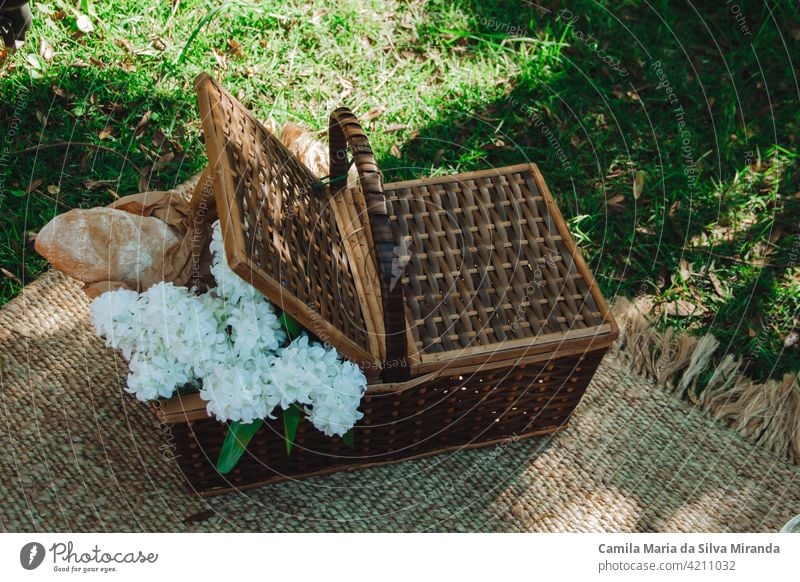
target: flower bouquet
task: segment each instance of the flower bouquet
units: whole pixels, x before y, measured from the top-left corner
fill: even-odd
[[[367,386],[367,379],[356,364],[343,360],[335,348],[316,342],[286,313],[278,314],[275,307],[258,291],[230,269],[225,259],[220,224],[215,223],[210,245],[212,256],[211,271],[217,285],[203,293],[163,281],[140,293],[124,289],[106,292],[93,300],[91,307],[93,326],[109,347],[119,349],[129,363],[127,391],[146,402],[196,391],[206,403],[208,414],[228,424],[228,432],[217,462],[219,473],[228,473],[236,466],[248,443],[266,420],[282,415],[287,454],[291,452],[298,425],[305,418],[327,436],[339,435],[345,444],[352,444],[352,427],[363,415],[358,409]]]

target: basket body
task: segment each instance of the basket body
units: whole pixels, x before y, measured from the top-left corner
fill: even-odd
[[[212,495],[286,480],[374,466],[451,451],[511,442],[524,438],[552,433],[564,428],[580,400],[606,349],[602,348],[569,356],[557,357],[547,353],[546,359],[526,364],[506,365],[496,369],[446,375],[410,388],[385,391],[368,391],[360,409],[366,414],[354,429],[353,447],[347,447],[337,438],[330,439],[306,422],[300,424],[291,456],[286,453],[281,420],[269,421],[252,440],[236,468],[227,475],[218,474],[214,466],[225,437],[224,426],[214,419],[207,417],[202,402],[194,398],[174,399],[160,410],[163,422],[169,423],[178,463],[191,489],[203,495]]]
[[[230,266],[278,306],[363,368],[369,380],[351,447],[314,429],[308,422],[300,422],[291,455],[286,454],[282,421],[266,421],[231,474],[221,475],[214,468],[227,432],[224,425],[206,415],[205,404],[197,395],[175,397],[159,407],[161,422],[168,423],[178,462],[191,488],[206,495],[268,483],[375,465],[555,432],[565,426],[617,332],[616,324],[537,167],[531,164],[384,185],[364,131],[349,110],[339,109],[331,115],[331,186],[324,186],[237,101],[208,76],[201,76],[197,82],[216,203]],[[358,184],[348,187],[346,181],[348,151],[359,173]]]

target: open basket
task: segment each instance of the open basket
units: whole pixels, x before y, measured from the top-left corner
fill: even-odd
[[[379,464],[550,433],[564,428],[607,349],[619,331],[536,165],[526,164],[448,176],[385,184],[364,131],[350,111],[340,107],[329,117],[330,177],[322,182],[214,79],[202,73],[196,83],[209,161],[192,203],[209,220],[219,214],[227,258],[231,268],[318,337],[361,366],[370,381],[351,448],[301,422],[291,455],[287,457],[281,421],[267,421],[231,474],[220,475],[214,467],[226,434],[224,425],[207,415],[204,402],[196,395],[174,397],[159,408],[162,421],[169,424],[179,464],[191,487],[204,494]],[[351,163],[359,175],[352,186],[346,181]]]

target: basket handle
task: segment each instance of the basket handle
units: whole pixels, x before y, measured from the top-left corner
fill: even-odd
[[[382,375],[383,380],[389,382],[401,381],[408,376],[407,351],[405,328],[403,284],[398,283],[392,288],[393,268],[395,249],[394,239],[389,222],[389,205],[384,194],[382,178],[367,137],[354,114],[348,108],[340,107],[332,113],[329,120],[330,166],[331,195],[335,195],[345,189],[348,170],[347,147],[351,151],[361,187],[365,197],[372,236],[377,252],[377,267],[381,277],[381,291],[385,330],[386,358]]]

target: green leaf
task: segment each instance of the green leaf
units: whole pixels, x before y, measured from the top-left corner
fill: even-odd
[[[287,332],[291,340],[299,336],[303,329],[301,325],[291,316],[288,313],[284,312],[279,316],[279,320],[281,324]]]
[[[354,445],[354,429],[352,428],[346,432],[342,437],[342,441],[344,445],[352,449]]]
[[[12,189],[10,190],[9,190],[12,195],[19,198],[22,198],[26,196],[26,192],[25,190],[17,189]]]
[[[223,474],[229,473],[237,464],[245,450],[247,445],[258,430],[265,422],[260,419],[251,423],[231,422],[216,465],[219,472]]]
[[[287,456],[291,454],[291,450],[296,437],[297,428],[302,416],[302,410],[298,404],[294,403],[290,407],[289,409],[285,410],[283,415],[284,425],[284,431],[286,444]]]

